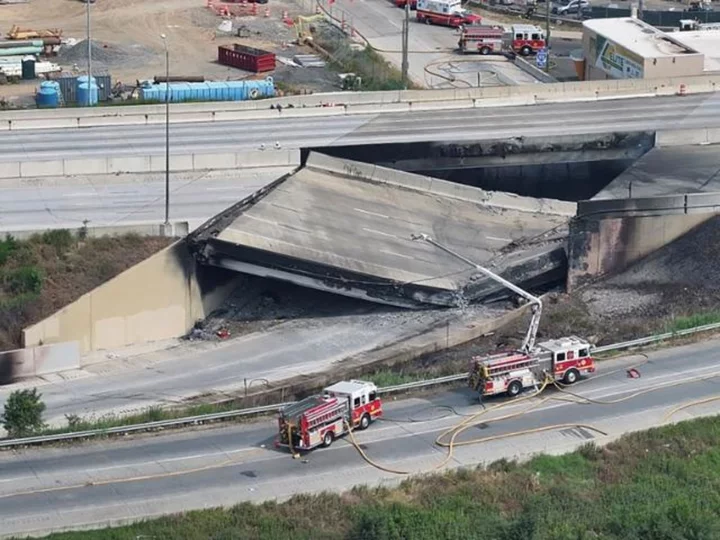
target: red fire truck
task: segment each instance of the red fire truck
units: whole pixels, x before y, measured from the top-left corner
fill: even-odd
[[[457,28],[461,26],[472,25],[477,25],[481,23],[481,17],[461,7],[461,0],[417,0],[417,12],[416,16],[418,21],[428,24],[437,24]]]
[[[548,376],[555,380],[561,380],[566,384],[574,384],[582,375],[595,372],[595,362],[590,353],[591,346],[587,341],[575,336],[548,341],[535,345],[542,309],[542,301],[533,295],[496,274],[437,242],[425,234],[413,235],[413,239],[422,239],[473,267],[487,277],[501,284],[526,300],[530,303],[532,312],[530,323],[521,347],[515,351],[481,357],[472,358],[468,381],[469,385],[483,396],[505,393],[515,397],[525,388],[538,386]]]
[[[306,451],[321,445],[328,448],[337,437],[346,434],[348,427],[366,429],[371,422],[382,415],[382,402],[377,396],[377,387],[371,382],[352,380],[337,383],[324,389],[323,394],[312,396],[282,409],[278,417],[279,431],[276,446],[289,446],[291,450]]]
[[[474,357],[471,363],[469,381],[469,386],[483,396],[488,396],[505,393],[513,398],[527,388],[536,388],[544,382],[546,376],[569,385],[577,382],[581,376],[595,372],[595,362],[590,353],[590,343],[574,335],[564,338],[542,342],[531,352],[514,351],[481,357]]]
[[[479,25],[475,26],[463,27],[458,45],[460,51],[464,53],[475,52],[485,55],[492,53],[500,53],[503,51],[505,30],[502,26],[495,26]]]
[[[510,28],[512,33],[511,46],[513,51],[522,55],[527,56],[531,54],[535,54],[542,49],[546,47],[546,37],[544,31],[540,28],[534,25],[514,25]]]
[[[477,52],[483,54],[498,53],[505,49],[509,49],[524,56],[536,53],[546,46],[545,34],[539,27],[531,25],[512,25],[507,33],[502,26],[483,26],[477,25],[462,28],[459,44],[460,51],[464,53]]]

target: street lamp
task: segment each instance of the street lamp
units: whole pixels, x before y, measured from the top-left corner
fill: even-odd
[[[91,23],[90,10],[91,0],[86,0],[86,14],[87,36],[87,76],[88,92],[87,105],[88,107],[92,105],[92,99],[91,95],[92,91],[92,85],[91,81],[92,73],[92,61],[91,38]]]
[[[165,50],[166,75],[165,114],[165,156],[166,160],[165,167],[165,220],[164,224],[166,228],[166,234],[168,234],[169,228],[169,194],[170,164],[169,141],[169,99],[170,95],[169,78],[169,51],[167,41],[167,37],[165,34],[161,34]]]

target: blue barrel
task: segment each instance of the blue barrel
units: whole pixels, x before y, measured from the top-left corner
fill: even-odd
[[[80,76],[77,80],[77,104],[80,106],[96,105],[98,102],[98,89],[96,81],[94,77],[90,77],[90,84],[88,84],[88,76]]]
[[[58,82],[53,81],[42,82],[36,96],[36,101],[38,108],[57,108],[59,104],[60,91]]]

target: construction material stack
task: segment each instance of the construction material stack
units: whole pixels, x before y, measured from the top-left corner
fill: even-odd
[[[365,429],[376,419],[382,415],[382,403],[378,397],[376,385],[368,381],[352,380],[340,382],[326,388],[321,395],[315,395],[281,409],[278,419],[278,435],[276,446],[289,447],[292,452],[310,450],[318,446],[329,447],[336,438],[345,434],[351,429]]]

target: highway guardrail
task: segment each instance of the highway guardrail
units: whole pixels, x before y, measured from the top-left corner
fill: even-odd
[[[0,449],[27,446],[48,443],[90,438],[100,436],[124,434],[166,428],[172,428],[195,425],[204,423],[276,412],[283,407],[296,402],[285,402],[262,406],[194,416],[123,426],[57,434],[4,440],[0,440]],[[618,343],[592,348],[593,353],[599,353],[627,349],[646,345],[701,332],[720,329],[720,323],[713,323],[692,328],[645,337]],[[388,394],[441,385],[459,381],[467,378],[467,372],[420,381],[416,381],[377,389],[379,394]]]

